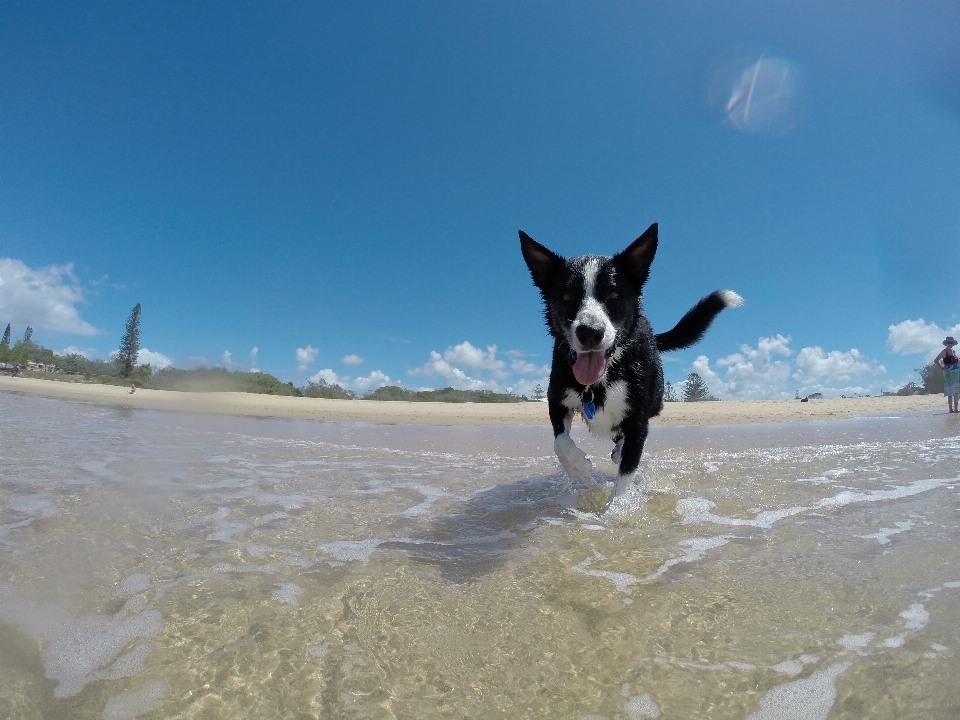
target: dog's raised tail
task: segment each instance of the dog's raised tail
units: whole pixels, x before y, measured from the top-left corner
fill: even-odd
[[[684,315],[674,328],[664,333],[655,335],[659,351],[666,352],[687,348],[700,340],[718,314],[725,308],[743,305],[743,298],[735,292],[730,290],[718,290],[702,298]]]

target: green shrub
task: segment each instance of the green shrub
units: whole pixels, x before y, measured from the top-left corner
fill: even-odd
[[[378,389],[362,398],[366,400],[395,401],[436,402],[461,403],[469,402],[480,403],[511,403],[528,401],[526,397],[516,395],[512,393],[498,393],[487,390],[460,390],[449,387],[438,390],[420,391],[407,390],[396,386],[386,386]]]
[[[344,399],[351,400],[356,399],[356,395],[353,391],[343,388],[339,385],[327,382],[322,379],[315,383],[310,381],[300,388],[300,392],[304,397],[328,399]]]

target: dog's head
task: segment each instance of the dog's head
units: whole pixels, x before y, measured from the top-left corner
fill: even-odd
[[[520,231],[521,250],[534,282],[541,292],[545,305],[546,321],[554,337],[568,344],[575,377],[582,385],[591,385],[599,381],[605,372],[608,360],[616,350],[618,342],[632,331],[640,311],[640,296],[656,251],[658,226],[653,224],[625,250],[613,257],[589,255],[566,259],[554,253]]]

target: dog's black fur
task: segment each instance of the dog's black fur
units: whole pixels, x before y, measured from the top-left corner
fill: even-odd
[[[616,444],[611,458],[620,465],[614,495],[625,493],[638,467],[648,432],[649,419],[662,411],[664,386],[660,353],[685,348],[697,342],[722,310],[742,303],[740,296],[730,290],[715,291],[695,304],[672,330],[656,335],[642,310],[642,290],[657,248],[658,227],[655,223],[625,250],[613,257],[589,255],[566,259],[548,250],[520,230],[521,250],[534,282],[543,296],[546,323],[555,342],[547,397],[557,456],[568,475],[585,481],[591,479],[591,463],[569,437],[574,412],[582,412],[592,433],[609,436]],[[587,419],[584,404],[591,396],[596,409],[595,417]]]

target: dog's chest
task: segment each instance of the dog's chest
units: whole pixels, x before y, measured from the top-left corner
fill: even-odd
[[[620,425],[629,409],[628,402],[628,389],[626,381],[618,380],[606,385],[602,404],[598,404],[593,419],[584,418],[591,434],[612,439],[618,434],[616,430]],[[568,390],[564,399],[564,406],[576,411],[582,411],[582,397],[573,390]]]

